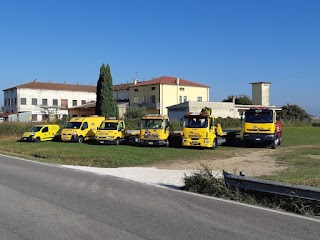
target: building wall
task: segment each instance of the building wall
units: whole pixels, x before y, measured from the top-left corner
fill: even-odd
[[[132,87],[130,89],[130,107],[136,108],[137,107],[146,107],[150,113],[156,113],[161,114],[168,115],[167,107],[184,102],[189,101],[197,101],[199,97],[203,101],[208,101],[209,93],[209,88],[205,87],[197,87],[177,85],[171,85],[157,84],[155,85],[151,85]],[[155,101],[153,102],[150,101],[152,95],[156,96],[155,97]],[[138,103],[134,102],[138,99]]]
[[[216,118],[219,117],[225,118],[229,117],[234,118],[240,118],[239,112],[238,111],[234,103],[230,102],[205,102],[189,101],[188,103],[184,103],[177,105],[174,107],[170,107],[168,113],[169,116],[171,121],[176,120],[180,120],[186,113],[187,112],[191,112],[200,113],[201,109],[205,107],[211,108],[212,109],[212,113]]]
[[[5,103],[8,103],[9,99],[14,99],[9,101],[15,103],[16,98],[16,104],[4,106],[4,111],[9,112],[15,113],[24,112],[32,112],[33,116],[33,121],[43,121],[43,115],[53,114],[58,116],[59,119],[64,115],[68,115],[68,109],[66,108],[73,106],[73,101],[76,100],[77,102],[77,106],[81,105],[83,100],[87,102],[96,101],[96,93],[88,92],[82,92],[60,91],[51,90],[31,89],[11,89],[4,92]],[[61,107],[62,99],[67,100],[68,107]],[[37,99],[37,105],[32,105],[32,99]],[[58,99],[58,105],[53,105],[53,99]],[[42,99],[47,99],[47,104],[43,105]],[[21,100],[24,97],[26,101],[25,104],[22,104]]]
[[[270,106],[270,100],[269,102],[270,96],[270,83],[266,82],[258,82],[256,83],[251,83],[252,85],[252,101],[253,105]]]

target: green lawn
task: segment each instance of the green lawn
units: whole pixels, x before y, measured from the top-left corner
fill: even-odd
[[[82,165],[100,167],[121,167],[149,165],[162,162],[170,162],[180,160],[187,161],[229,158],[236,155],[239,155],[239,151],[247,152],[251,149],[246,149],[239,147],[219,147],[213,151],[209,149],[202,150],[196,149],[173,148],[157,147],[147,147],[127,146],[123,145],[117,146],[96,145],[59,142],[48,142],[32,143],[18,142],[19,137],[13,138],[9,138],[2,135],[0,142],[0,153],[5,154],[22,156],[39,161],[61,164]],[[283,130],[283,144],[274,150],[270,148],[270,152],[276,156],[278,161],[290,166],[288,170],[281,172],[275,176],[261,176],[265,179],[287,182],[297,184],[303,184],[313,186],[320,187],[320,127],[285,127]]]

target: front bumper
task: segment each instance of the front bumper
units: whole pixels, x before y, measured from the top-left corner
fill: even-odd
[[[187,147],[203,147],[208,148],[212,147],[213,141],[214,140],[206,139],[198,139],[196,140],[187,138],[183,138],[182,141],[182,146]]]
[[[168,144],[168,140],[147,140],[141,139],[140,142],[140,146],[166,146]]]
[[[263,141],[274,141],[276,138],[274,134],[256,134],[246,133],[244,134],[243,135],[243,140],[248,141],[258,141],[256,142]]]

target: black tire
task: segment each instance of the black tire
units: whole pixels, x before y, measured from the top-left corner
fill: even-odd
[[[211,148],[213,150],[215,150],[218,146],[217,142],[217,138],[216,138],[213,140],[213,144]]]
[[[84,140],[82,136],[79,136],[77,140],[78,143],[83,143]]]
[[[35,140],[35,142],[40,142],[41,141],[40,137],[37,137]]]
[[[117,138],[115,141],[115,145],[118,145],[116,146],[120,145],[120,138]]]
[[[278,141],[278,140],[276,137],[271,143],[271,147],[272,149],[276,149]]]

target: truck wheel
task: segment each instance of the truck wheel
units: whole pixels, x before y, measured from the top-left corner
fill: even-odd
[[[35,140],[35,142],[40,142],[41,141],[40,137],[37,137]]]
[[[278,139],[274,139],[271,143],[271,147],[272,149],[276,149],[278,141]]]
[[[167,138],[165,145],[165,147],[169,147],[170,145],[170,143],[168,139]]]
[[[216,149],[218,145],[217,143],[217,139],[216,137],[213,141],[212,147],[211,148],[212,150]]]
[[[120,143],[120,139],[118,137],[115,141],[115,145],[117,145],[117,147]]]
[[[78,143],[83,143],[84,140],[82,136],[79,136],[77,140]]]

